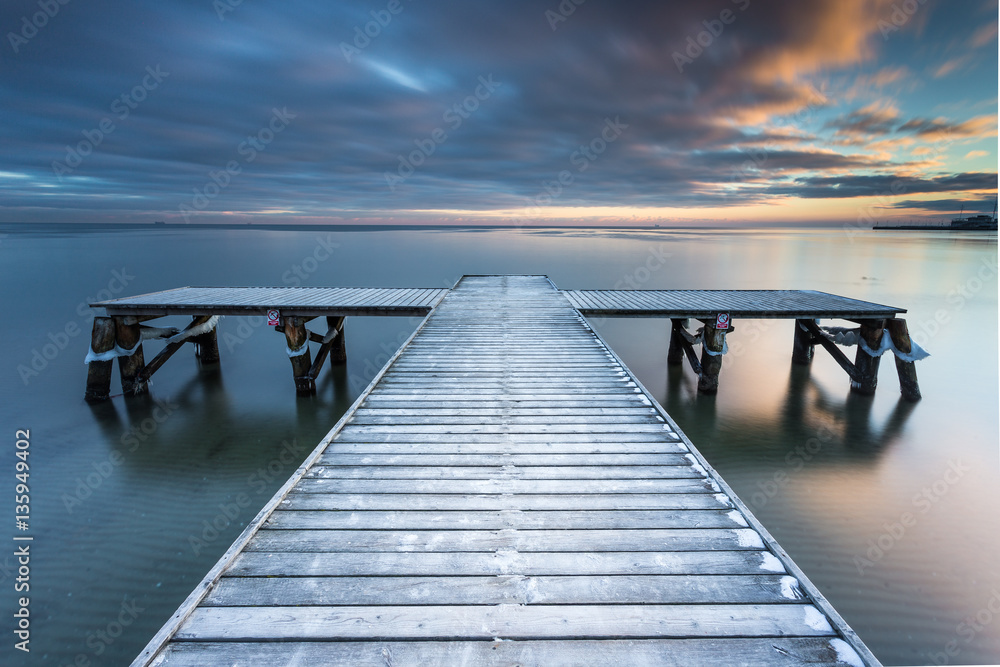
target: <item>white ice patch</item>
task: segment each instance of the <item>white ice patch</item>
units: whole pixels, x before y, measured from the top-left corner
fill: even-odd
[[[751,529],[738,529],[733,532],[735,532],[739,546],[747,548],[764,548],[763,541],[757,532]]]
[[[760,568],[767,571],[782,573],[786,571],[779,559],[769,552],[764,552],[761,554],[762,560]]]
[[[861,348],[870,356],[875,357],[879,357],[887,351],[891,351],[901,360],[910,362],[922,360],[930,355],[915,342],[911,340],[911,353],[904,353],[897,349],[893,343],[889,332],[886,328],[883,333],[879,348],[874,350],[868,346],[866,342],[863,338],[859,338],[858,342]]]
[[[781,593],[784,598],[792,600],[802,599],[802,596],[798,581],[794,577],[788,576],[781,577]]]
[[[101,353],[97,353],[91,348],[85,358],[84,362],[89,364],[92,361],[107,361],[112,360],[118,357],[129,357],[135,354],[141,345],[141,338],[132,349],[124,349],[116,344],[114,349]]]
[[[690,451],[688,447],[683,443],[677,443],[677,445],[680,451],[686,451],[684,452]]]
[[[644,396],[644,395],[640,397],[642,402],[647,406],[651,406],[652,404],[651,403],[646,396]]]
[[[685,458],[689,460],[691,464],[691,467],[697,471],[702,475],[707,477],[707,471],[700,464],[693,454],[689,453],[685,454]]]
[[[834,632],[827,619],[819,610],[812,606],[808,606],[804,608],[805,615],[804,622],[811,628],[820,632]]]
[[[719,502],[731,507],[732,503],[727,495],[720,493],[715,494],[715,499]]]
[[[741,526],[745,527],[749,526],[744,516],[738,511],[734,509],[730,511],[727,515],[733,522]],[[724,498],[726,496],[721,496]]]
[[[302,347],[297,350],[293,350],[286,345],[286,352],[289,358],[292,358],[304,355],[309,353],[309,347],[306,342]]]
[[[838,638],[830,639],[830,646],[835,650],[838,660],[854,667],[864,667],[864,662],[855,650],[845,640]]]

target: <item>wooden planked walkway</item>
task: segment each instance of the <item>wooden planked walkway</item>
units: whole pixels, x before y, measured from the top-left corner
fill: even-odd
[[[182,287],[137,296],[92,303],[91,307],[103,307],[109,316],[161,316],[185,314],[212,315],[261,315],[272,309],[278,310],[285,316],[299,316],[395,315],[399,316],[426,315],[449,290],[426,288],[317,288],[295,287]]]
[[[137,659],[133,665],[452,665],[525,664],[529,665],[874,664],[878,662],[615,355],[544,276],[467,276],[445,297],[327,437],[257,517]]]
[[[818,291],[802,290],[570,290],[564,292],[572,305],[586,315],[689,318],[712,318],[719,312],[728,313],[733,317],[806,319],[819,318],[853,319],[858,318],[892,318],[906,310]]]

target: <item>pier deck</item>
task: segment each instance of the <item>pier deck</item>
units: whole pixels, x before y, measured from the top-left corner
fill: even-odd
[[[134,665],[299,665],[668,664],[879,664],[869,651],[566,298],[543,276],[467,276],[449,291],[348,412],[242,534],[136,660]]]

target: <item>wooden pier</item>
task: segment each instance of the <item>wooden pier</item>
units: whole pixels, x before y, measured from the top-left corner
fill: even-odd
[[[444,297],[317,448],[257,516],[138,657],[133,665],[456,665],[519,664],[527,665],[878,664],[877,660],[574,307],[574,293],[561,293],[542,276],[466,276]]]

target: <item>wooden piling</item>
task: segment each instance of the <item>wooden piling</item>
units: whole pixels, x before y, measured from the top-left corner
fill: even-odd
[[[146,393],[148,389],[147,382],[141,378],[141,373],[145,365],[141,340],[139,320],[133,316],[118,316],[113,318],[115,325],[116,343],[121,350],[129,350],[136,348],[134,353],[129,356],[118,356],[118,362],[124,395],[136,395]]]
[[[851,390],[864,395],[871,395],[875,393],[881,356],[871,356],[862,348],[861,341],[865,342],[869,348],[874,350],[880,348],[884,329],[884,320],[860,320],[860,338],[854,364],[858,378],[852,379]]]
[[[682,365],[684,356],[684,348],[682,344],[682,337],[681,330],[686,329],[688,323],[688,319],[671,319],[672,324],[668,350],[667,359],[668,365]]]
[[[704,394],[717,394],[719,382],[718,378],[722,367],[722,354],[725,344],[725,335],[729,329],[717,329],[714,322],[705,320],[703,334],[703,347],[700,364],[701,368],[698,385],[698,392]]]
[[[213,327],[210,331],[192,338],[192,342],[196,344],[196,355],[202,365],[206,365],[219,363],[220,359],[217,336],[217,327]]]
[[[302,354],[289,357],[292,366],[296,390],[299,395],[315,393],[315,379],[310,376],[311,362],[311,357],[308,345],[309,335],[305,325],[305,320],[300,317],[283,317],[285,337],[288,349],[292,353],[301,351],[305,348]]]
[[[901,394],[905,400],[915,402],[921,400],[921,394],[918,383],[914,361],[905,361],[895,356],[895,363],[900,385]],[[884,322],[890,334],[893,344],[899,352],[907,354],[912,353],[912,345],[905,319],[891,318]]]
[[[808,326],[804,320],[796,320],[794,327],[794,335],[792,359],[793,364],[808,366],[813,361],[815,347],[813,335],[808,329]]]
[[[85,400],[89,402],[97,402],[109,399],[112,370],[114,359],[103,361],[96,360],[88,362],[88,372],[85,396]],[[93,322],[91,350],[97,354],[108,352],[114,349],[116,337],[114,320],[109,317],[95,317]]]
[[[346,364],[347,360],[345,333],[345,317],[326,317],[327,323],[330,328],[336,327],[338,333],[330,352],[330,360],[331,366]]]

